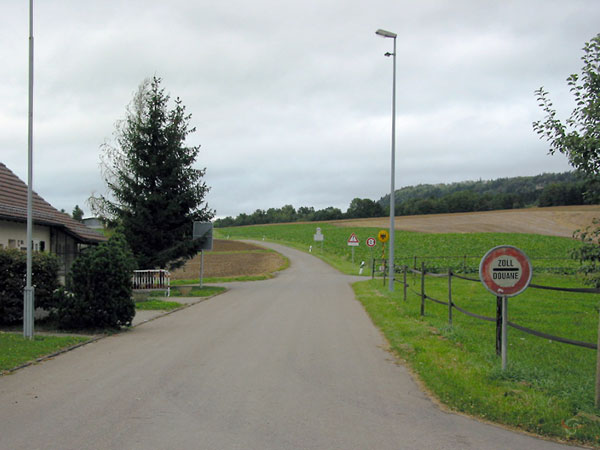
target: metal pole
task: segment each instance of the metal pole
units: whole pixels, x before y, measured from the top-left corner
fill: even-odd
[[[33,0],[30,0],[29,5],[29,78],[28,101],[28,180],[27,203],[27,233],[26,242],[27,248],[26,271],[26,286],[24,290],[23,333],[25,338],[33,339],[34,331],[34,289],[32,285],[32,235],[33,225],[32,216],[33,212],[32,189],[32,180],[33,176],[32,172],[33,122],[33,73],[34,51],[33,24]]]
[[[502,340],[501,351],[502,367],[502,371],[506,371],[507,359],[507,331],[508,311],[508,307],[507,296],[503,296],[502,299]]]
[[[203,250],[201,250],[201,260],[200,277],[199,284],[201,289],[203,286],[203,269],[204,261],[203,254]]]
[[[394,291],[394,284],[395,268],[394,261],[395,239],[395,155],[395,142],[396,90],[396,35],[393,39],[394,46],[393,51],[393,77],[392,110],[392,136],[391,159],[391,178],[390,201],[390,240],[389,263],[390,276],[389,277],[389,290],[390,292]]]
[[[600,407],[600,319],[599,321],[598,329],[597,348],[597,355],[596,374],[595,397],[595,407],[598,408]]]

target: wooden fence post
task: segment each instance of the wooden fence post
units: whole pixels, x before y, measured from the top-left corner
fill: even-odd
[[[404,301],[407,301],[407,265],[404,265],[403,268],[403,287]]]
[[[452,299],[452,272],[451,268],[449,268],[448,273],[448,314],[449,326],[452,326],[452,306],[453,308]]]
[[[421,316],[424,316],[425,312],[425,265],[424,260],[421,264]]]

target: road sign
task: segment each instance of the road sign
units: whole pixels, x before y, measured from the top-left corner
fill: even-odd
[[[350,246],[359,246],[359,241],[355,233],[352,233],[347,242],[347,245]]]
[[[193,240],[201,240],[200,250],[213,250],[213,224],[210,222],[205,222],[193,221]]]
[[[388,230],[380,230],[378,234],[378,238],[380,242],[384,243],[388,241],[389,239],[389,234]]]
[[[374,247],[376,244],[376,239],[373,237],[368,237],[366,241],[366,245],[369,247]]]
[[[313,235],[315,243],[316,242],[322,241],[324,240],[324,236],[321,232],[321,228],[319,227],[316,228],[316,233]]]
[[[532,269],[530,261],[526,254],[516,247],[504,245],[496,247],[488,251],[482,259],[480,263],[479,270],[480,280],[490,292],[497,296],[510,297],[515,296],[524,291],[528,286],[531,280],[532,274]]]

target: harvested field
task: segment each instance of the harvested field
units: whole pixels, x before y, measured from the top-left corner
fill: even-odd
[[[502,232],[513,233],[526,233],[566,237],[571,237],[576,229],[584,228],[592,223],[592,218],[600,218],[600,205],[595,205],[552,207],[464,213],[405,216],[399,216],[395,218],[395,229],[401,230],[434,233]],[[346,227],[376,227],[385,228],[389,227],[389,218],[384,217],[331,222],[335,225]]]
[[[222,240],[214,240],[213,251],[204,251],[204,277],[223,277],[254,276],[268,274],[279,270],[285,263],[285,258],[277,253],[255,245],[238,241]],[[186,263],[183,267],[172,272],[172,279],[194,279],[199,277],[201,261],[202,256],[198,255]]]

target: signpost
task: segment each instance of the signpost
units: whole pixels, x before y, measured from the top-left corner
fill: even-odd
[[[321,231],[321,228],[319,227],[316,228],[316,232],[313,236],[315,242],[321,242],[321,253],[323,250],[323,246],[324,236]]]
[[[210,222],[201,222],[195,221],[193,224],[193,240],[201,240],[201,244],[200,248],[201,252],[201,262],[199,282],[200,288],[204,287],[203,286],[203,269],[204,261],[203,254],[204,250],[213,250],[213,224]]]
[[[507,337],[508,305],[507,298],[515,296],[523,292],[529,285],[532,275],[532,269],[530,261],[526,254],[519,249],[513,246],[504,245],[493,248],[485,254],[480,263],[479,272],[480,279],[485,288],[496,296],[502,297],[502,343],[501,348],[502,366],[502,370],[506,370],[507,350]]]
[[[385,244],[389,239],[389,232],[390,231],[383,229],[379,231],[378,235],[378,239],[382,244],[382,259],[385,260]],[[385,267],[385,263],[383,263],[382,267]],[[384,281],[385,279],[385,273],[384,275]],[[392,270],[394,269],[389,269]]]
[[[351,233],[351,236],[348,238],[347,245],[352,247],[352,263],[354,263],[354,247],[360,246],[359,245],[359,241],[355,233]]]

